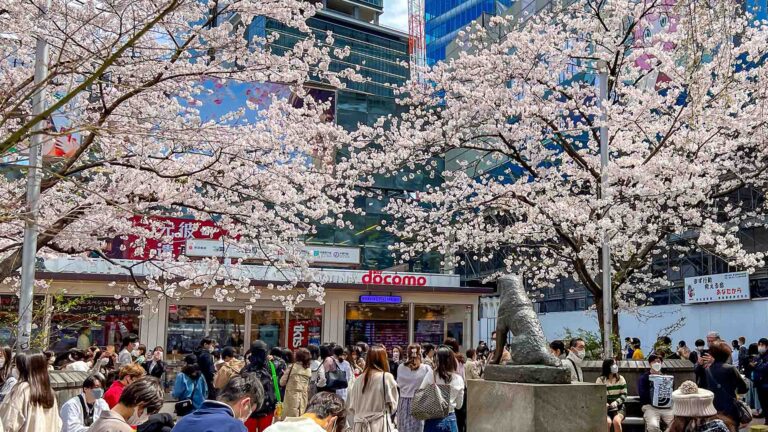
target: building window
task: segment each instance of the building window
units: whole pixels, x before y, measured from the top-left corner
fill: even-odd
[[[167,351],[175,355],[191,353],[199,346],[200,342],[206,334],[206,320],[207,308],[203,306],[170,305],[167,332]]]
[[[138,300],[129,298],[117,299],[113,297],[66,297],[61,300],[67,304],[67,312],[55,313],[51,318],[51,327],[49,337],[49,348],[57,354],[78,346],[78,339],[82,333],[88,338],[89,345],[96,345],[102,348],[112,345],[119,349],[123,339],[129,335],[138,335],[140,331],[140,323],[141,305]],[[81,331],[86,327],[90,328],[90,335]],[[85,339],[83,339],[80,348],[85,345]]]
[[[226,310],[222,309],[209,309],[209,335],[217,342],[220,347],[230,346],[236,349],[236,353],[243,354],[245,322],[245,314],[238,310],[230,309]]]
[[[466,305],[414,305],[414,343],[421,343],[428,342],[438,346],[447,338],[453,338],[458,341],[462,352],[470,348],[471,336],[472,306]]]
[[[252,311],[251,316],[251,341],[260,340],[264,342],[271,348],[277,346],[285,346],[286,341],[285,337],[286,333],[286,310],[262,310],[260,311]]]
[[[396,345],[403,347],[409,344],[409,304],[397,304],[393,305],[349,303],[346,307],[345,344],[348,345],[363,342],[370,344],[382,344],[389,349]]]

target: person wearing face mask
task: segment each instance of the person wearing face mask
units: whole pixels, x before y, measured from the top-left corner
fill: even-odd
[[[104,392],[102,385],[103,380],[96,376],[90,376],[84,380],[82,387],[82,392],[62,405],[60,412],[60,416],[63,423],[61,432],[85,432],[102,413],[109,410],[107,403],[102,399]]]
[[[570,370],[572,382],[583,382],[583,374],[581,366],[585,358],[586,353],[585,348],[585,341],[580,338],[575,338],[570,340],[569,347],[569,352],[567,358],[563,361],[563,365],[567,367]]]
[[[212,400],[216,398],[216,390],[214,386],[214,378],[216,371],[214,365],[214,360],[212,354],[215,349],[215,342],[211,337],[206,337],[201,340],[199,347],[194,352],[195,355],[202,374],[205,379],[209,392],[209,396]]]
[[[400,346],[395,345],[392,349],[390,358],[389,363],[390,371],[397,380],[397,371],[399,366],[403,361],[402,350]]]
[[[118,362],[120,368],[127,365],[133,363],[132,351],[138,347],[137,337],[132,336],[128,336],[123,339],[121,349],[118,355]]]
[[[149,375],[161,379],[164,373],[165,373],[166,365],[163,359],[164,353],[164,349],[160,346],[156,346],[152,354],[146,362],[142,365],[147,373]]]
[[[768,338],[761,338],[758,342],[758,354],[752,362],[753,366],[753,383],[757,397],[764,413],[767,408],[768,410]],[[768,416],[763,415],[762,417],[765,417],[765,424],[768,425]]]
[[[251,412],[258,411],[264,400],[264,389],[257,374],[251,373],[242,373],[231,378],[220,392],[216,400],[206,400],[199,409],[179,420],[171,432],[208,432],[214,430],[218,432],[247,432],[244,422],[248,419]]]
[[[150,416],[157,413],[162,408],[164,395],[160,381],[153,377],[144,376],[130,383],[124,390],[120,396],[119,402],[110,410],[103,412],[87,432],[134,432],[134,427],[146,423]]]
[[[306,413],[299,417],[287,417],[284,421],[274,424],[266,429],[266,432],[342,432],[346,423],[346,413],[344,402],[338,395],[328,392],[321,392],[313,397],[308,406]]]
[[[614,359],[607,359],[603,361],[601,376],[598,377],[596,383],[605,385],[607,390],[607,422],[609,431],[612,425],[614,432],[622,432],[622,423],[625,417],[626,417],[624,403],[627,397],[627,384],[624,377],[619,374],[619,367]]]
[[[134,364],[130,364],[122,367],[119,372],[118,380],[114,382],[106,392],[104,396],[104,399],[111,408],[114,408],[118,403],[122,393],[126,387],[134,381],[142,377],[146,374],[143,368],[139,365]]]
[[[654,406],[653,401],[654,389],[651,383],[651,375],[661,375],[663,358],[652,354],[648,359],[651,367],[649,371],[645,373],[639,378],[637,386],[645,422],[646,428],[646,432],[662,432],[661,423],[663,422],[667,428],[671,423],[674,417],[672,409],[668,407],[664,407]]]

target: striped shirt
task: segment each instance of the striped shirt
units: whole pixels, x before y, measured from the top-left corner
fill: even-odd
[[[607,401],[609,404],[613,402],[620,406],[624,403],[627,397],[627,385],[623,376],[619,375],[618,380],[612,379],[607,379],[601,376],[597,378],[596,384],[604,384],[607,388]]]

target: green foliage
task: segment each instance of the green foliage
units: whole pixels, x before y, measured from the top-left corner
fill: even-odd
[[[585,342],[585,347],[586,355],[585,360],[601,360],[603,353],[602,340],[600,334],[596,332],[589,331],[579,328],[574,331],[569,328],[565,328],[565,332],[563,338],[563,340],[567,348],[570,340],[576,338],[582,338]]]

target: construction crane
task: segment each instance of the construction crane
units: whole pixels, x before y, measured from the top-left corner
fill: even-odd
[[[426,51],[424,25],[425,11],[424,0],[408,0],[409,26],[409,48],[411,69],[411,79],[418,82],[422,82],[422,70],[426,65]]]

